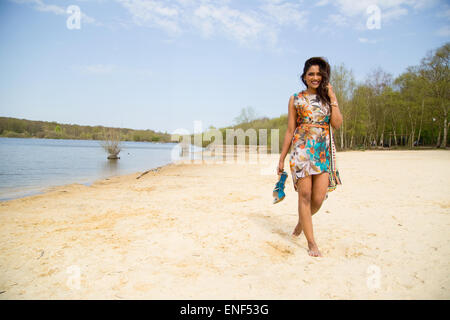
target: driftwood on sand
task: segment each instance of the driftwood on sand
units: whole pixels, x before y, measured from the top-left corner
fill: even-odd
[[[138,179],[149,172],[153,171],[155,172],[160,171],[158,170],[162,167],[156,167],[158,168],[151,169],[146,171],[139,175],[136,179]]]

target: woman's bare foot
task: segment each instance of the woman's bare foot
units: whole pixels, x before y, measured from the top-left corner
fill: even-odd
[[[300,236],[300,235],[302,232],[302,226],[300,221],[299,221],[294,230],[292,234],[292,235],[296,237]]]
[[[308,249],[308,254],[311,256],[318,257],[322,257],[322,256],[319,250],[317,245],[314,243],[308,243],[309,251]]]

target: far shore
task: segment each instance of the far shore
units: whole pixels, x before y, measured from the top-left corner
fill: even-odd
[[[390,153],[383,150],[337,152],[337,164],[343,182],[329,196],[313,219],[315,238],[324,257],[317,258],[308,256],[305,237],[293,238],[291,234],[297,222],[298,194],[294,191],[290,171],[286,186],[286,198],[276,205],[272,205],[272,190],[277,180],[276,170],[279,154],[260,155],[257,162],[241,161],[223,163],[211,161],[177,162],[156,169],[95,181],[92,185],[70,184],[49,189],[47,193],[0,202],[0,299],[426,299],[450,299],[450,252],[448,227],[450,223],[450,151],[435,150],[396,150]],[[287,156],[284,168],[289,168]]]

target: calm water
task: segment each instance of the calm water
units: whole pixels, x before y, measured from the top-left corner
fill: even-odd
[[[170,163],[180,158],[180,147],[175,143],[127,142],[122,142],[122,150],[119,155],[120,160],[107,160],[107,154],[100,145],[100,141],[92,140],[29,139],[17,138],[0,138],[0,201],[12,199],[42,193],[47,187],[75,183],[89,185],[96,180],[118,175],[128,174],[140,171],[144,171]],[[202,149],[191,146],[191,151],[197,151]]]

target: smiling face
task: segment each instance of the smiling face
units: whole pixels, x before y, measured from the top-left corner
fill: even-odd
[[[312,65],[308,70],[306,73],[306,76],[305,74],[304,79],[308,87],[313,89],[317,89],[322,79],[322,77],[319,71],[319,66],[317,65]]]

